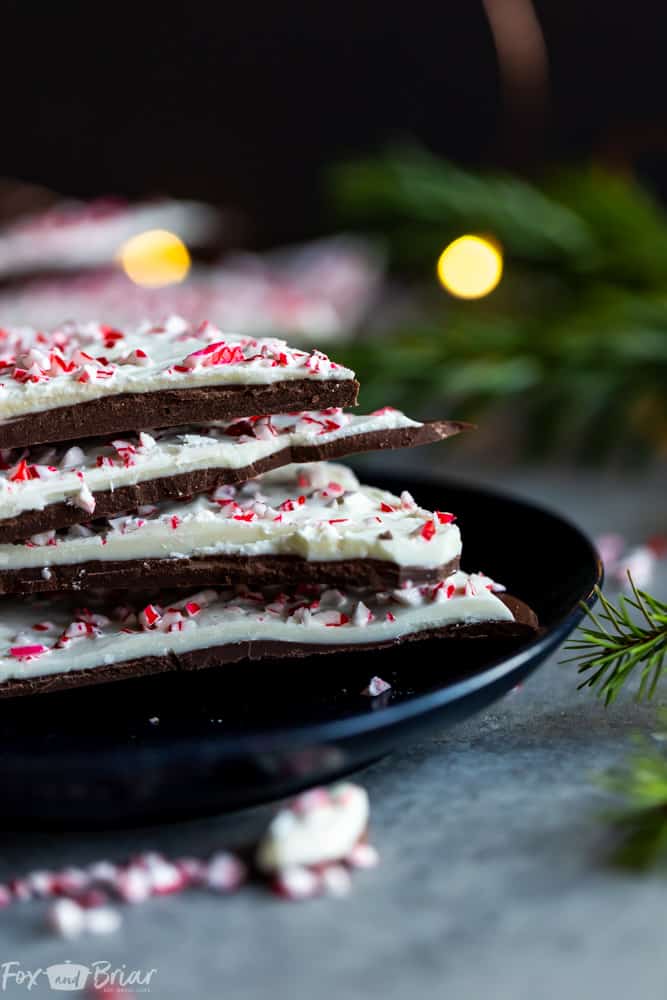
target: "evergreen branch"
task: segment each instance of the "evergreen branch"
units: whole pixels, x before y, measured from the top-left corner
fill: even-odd
[[[345,221],[381,234],[388,251],[391,268],[409,294],[410,309],[398,326],[390,309],[373,322],[378,335],[359,338],[341,346],[341,360],[360,374],[364,406],[374,408],[390,401],[425,417],[442,410],[443,400],[462,417],[480,422],[484,409],[494,411],[489,421],[520,426],[520,441],[534,458],[563,447],[583,460],[601,462],[612,454],[637,463],[667,443],[667,222],[663,208],[632,177],[615,175],[598,167],[563,168],[537,181],[467,170],[418,149],[410,148],[336,167],[330,177],[333,203]],[[465,232],[489,233],[503,245],[504,276],[496,292],[477,302],[458,302],[438,288],[434,264],[446,243]]]
[[[667,655],[667,604],[638,589],[629,574],[632,596],[621,596],[616,607],[596,587],[596,592],[602,607],[597,615],[583,604],[585,611],[595,628],[582,627],[577,635],[565,648],[574,654],[563,662],[579,662],[578,673],[587,675],[578,687],[592,687],[610,705],[631,676],[639,676],[638,700],[651,699],[665,670]]]
[[[635,751],[628,760],[602,777],[599,784],[617,797],[620,806],[606,817],[611,822],[617,838],[612,857],[613,862],[622,867],[643,870],[656,866],[667,866],[667,714],[664,710],[659,713],[657,730],[653,734],[653,740],[637,737]]]

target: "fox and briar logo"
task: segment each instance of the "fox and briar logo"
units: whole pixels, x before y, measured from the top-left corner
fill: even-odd
[[[0,963],[0,991],[6,991],[16,986],[31,990],[46,979],[51,990],[75,992],[90,988],[97,990],[102,996],[104,990],[108,989],[149,992],[153,976],[157,973],[157,969],[144,970],[138,969],[128,969],[125,964],[115,968],[108,961],[96,961],[88,965],[79,964],[68,961],[33,970],[24,969],[18,961],[9,961]]]

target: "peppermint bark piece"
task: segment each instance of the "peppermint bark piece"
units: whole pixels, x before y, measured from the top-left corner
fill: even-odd
[[[420,423],[389,407],[366,416],[349,415],[338,408],[280,415],[129,435],[124,438],[4,451],[0,456],[0,543],[25,540],[31,536],[97,518],[111,516],[164,500],[176,500],[215,490],[222,485],[238,483],[287,464],[326,460],[364,451],[416,446],[455,435],[471,426],[455,421],[445,420]]]
[[[83,271],[110,265],[120,246],[131,237],[155,229],[177,233],[189,248],[212,248],[218,245],[226,218],[221,212],[202,202],[168,199],[131,203],[114,198],[99,198],[89,202],[59,201],[36,213],[21,217],[0,230],[0,280],[39,274],[56,274],[68,271]],[[55,319],[70,314],[60,301]]]
[[[0,629],[0,697],[24,695],[171,671],[187,671],[258,659],[286,659],[328,654],[344,655],[351,650],[370,652],[406,642],[430,639],[528,639],[537,632],[537,618],[521,600],[494,591],[498,586],[482,575],[459,572],[444,581],[413,588],[390,592],[340,591],[308,586],[272,597],[243,588],[227,591],[208,590],[177,601],[103,610],[91,609],[73,611],[61,602],[6,602]]]
[[[282,469],[237,487],[225,486],[189,502],[167,503],[87,527],[79,525],[58,533],[51,531],[34,536],[25,543],[0,545],[0,594],[27,593],[105,588],[122,589],[210,585],[229,586],[243,580],[255,586],[290,586],[293,581],[373,588],[395,587],[405,582],[443,579],[458,568],[462,541],[452,513],[421,509],[407,492],[398,497],[381,489],[360,485],[355,475],[345,467],[321,463],[311,467]]]
[[[254,338],[224,333],[208,322],[195,329],[178,316],[161,325],[145,325],[133,331],[120,331],[98,323],[68,324],[48,333],[21,328],[0,330],[0,449],[66,441],[147,428],[158,428],[268,414],[356,405],[358,386],[352,371],[337,364],[319,351],[300,351],[275,338]]]

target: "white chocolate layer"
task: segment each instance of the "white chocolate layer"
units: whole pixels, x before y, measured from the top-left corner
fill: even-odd
[[[111,518],[106,527],[85,528],[81,526],[34,536],[28,543],[0,544],[0,570],[80,564],[95,560],[106,562],[154,558],[173,559],[221,555],[244,557],[281,555],[297,556],[314,562],[348,559],[376,559],[407,567],[440,568],[461,555],[461,536],[449,513],[439,515],[418,507],[407,493],[400,498],[380,489],[361,485],[352,472],[339,464],[315,463],[311,468],[278,470],[238,487],[221,487],[211,497],[201,496],[189,502],[166,503],[134,515]]]
[[[194,331],[181,317],[172,317],[161,326],[144,325],[133,331],[118,331],[97,323],[66,324],[48,334],[25,328],[0,329],[0,420],[7,420],[27,414],[80,403],[105,396],[207,386],[272,384],[300,379],[351,381],[355,374],[316,351],[306,352],[288,347],[284,341],[274,338],[253,338],[227,333],[207,322]]]
[[[260,594],[206,591],[165,607],[150,604],[137,615],[129,608],[115,609],[115,620],[85,609],[75,616],[56,601],[6,601],[0,626],[0,683],[12,679],[25,679],[97,668],[150,656],[176,655],[229,644],[266,641],[343,645],[387,642],[409,634],[455,624],[514,621],[512,613],[490,589],[498,586],[483,575],[458,572],[438,584],[380,594],[357,593],[309,588],[302,595],[280,595],[271,601]]]
[[[264,417],[256,421],[214,422],[204,427],[175,428],[140,436],[130,435],[106,444],[82,442],[80,448],[36,447],[29,450],[16,449],[4,452],[0,477],[0,519],[14,517],[28,510],[42,510],[49,505],[61,502],[76,503],[83,486],[93,493],[109,491],[151,480],[207,469],[237,469],[246,467],[290,447],[321,446],[360,434],[422,426],[399,411],[388,408],[366,416],[349,414],[337,409]],[[233,433],[241,426],[247,427],[247,434]]]

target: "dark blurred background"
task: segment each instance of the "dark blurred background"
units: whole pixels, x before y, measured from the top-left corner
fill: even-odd
[[[187,4],[4,3],[2,10],[2,150],[0,158],[0,323],[54,324],[72,316],[123,324],[176,311],[243,332],[276,333],[323,347],[359,372],[365,407],[391,402],[422,416],[450,413],[481,421],[474,446],[501,456],[642,462],[667,455],[667,109],[665,80],[667,9],[660,0],[565,2],[561,0],[460,0],[437,3],[328,5],[315,3],[217,4],[193,1]],[[150,241],[125,254],[127,237],[157,230],[177,235],[187,249]],[[149,257],[166,263],[167,277],[154,282],[144,271]]]
[[[4,2],[2,13],[2,173],[42,184],[69,195],[93,196],[108,192],[139,196],[157,192],[239,206],[251,221],[254,244],[280,243],[315,234],[333,225],[321,187],[322,167],[334,159],[376,149],[404,134],[420,139],[436,152],[468,164],[506,164],[530,171],[545,160],[582,157],[595,152],[616,159],[636,159],[653,189],[665,193],[666,133],[665,54],[667,10],[660,0],[634,2],[539,0],[534,5],[548,50],[549,72],[543,117],[526,91],[509,110],[501,89],[497,47],[481,0],[445,0],[439,3],[362,3],[337,5],[312,3],[193,3],[182,4],[117,4]],[[525,35],[521,5],[508,4],[506,33]]]

